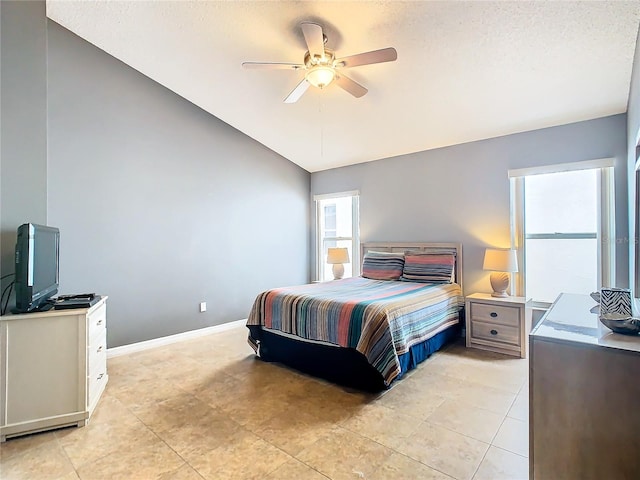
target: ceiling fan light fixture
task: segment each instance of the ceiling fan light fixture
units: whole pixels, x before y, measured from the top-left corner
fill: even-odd
[[[325,87],[331,83],[334,79],[336,74],[335,70],[329,66],[325,65],[316,65],[308,70],[305,76],[306,80],[312,85],[321,89]]]

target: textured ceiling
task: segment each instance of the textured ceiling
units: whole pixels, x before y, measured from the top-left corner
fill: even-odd
[[[525,1],[501,2],[365,2],[265,1],[261,2],[175,1],[47,1],[47,16],[139,71],[311,172],[335,167],[604,116],[626,111],[635,43],[640,19],[640,1],[570,2]],[[301,64],[306,47],[298,23],[310,20],[323,25],[328,47],[336,51],[338,57],[393,46],[399,54],[396,62],[356,67],[346,73],[370,91],[359,100],[333,85],[321,91],[311,87],[297,103],[288,105],[281,102],[303,77],[301,72],[282,70],[242,70],[242,61],[292,62]]]

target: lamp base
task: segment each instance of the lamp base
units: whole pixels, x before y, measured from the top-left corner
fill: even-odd
[[[490,282],[493,289],[492,297],[500,297],[498,298],[510,297],[506,292],[509,286],[510,281],[510,277],[509,273],[503,272],[492,272],[490,276]]]
[[[332,271],[334,276],[334,280],[342,279],[342,278],[344,274],[344,268],[343,264],[334,264],[332,268]]]

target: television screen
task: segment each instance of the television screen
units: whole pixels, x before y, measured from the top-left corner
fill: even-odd
[[[59,228],[38,225],[29,223],[21,225],[18,230],[15,254],[15,268],[16,312],[23,313],[45,308],[50,306],[49,298],[56,294],[59,286]]]

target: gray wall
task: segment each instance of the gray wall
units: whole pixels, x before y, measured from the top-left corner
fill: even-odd
[[[61,228],[61,293],[96,291],[109,296],[108,346],[112,347],[245,318],[257,293],[266,288],[309,281],[309,173],[47,19],[43,2],[2,2],[2,259],[12,258],[16,226],[27,221],[46,223]],[[200,301],[208,302],[208,312],[198,313]]]
[[[640,272],[634,271],[635,258],[634,245],[640,241],[640,232],[636,232],[634,221],[636,211],[640,206],[636,205],[635,194],[635,183],[636,143],[640,135],[640,34],[639,34],[636,45],[628,105],[628,127],[627,131],[628,143],[628,193],[629,215],[629,252],[630,276],[629,281],[631,288],[634,288],[635,280],[634,276],[640,275]],[[640,299],[640,292],[636,291],[634,296]]]
[[[311,177],[311,194],[320,194],[360,189],[360,241],[446,241],[463,242],[465,293],[490,292],[489,273],[482,270],[484,250],[487,246],[509,247],[510,242],[509,189],[508,170],[512,169],[611,157],[615,157],[616,219],[616,236],[622,240],[628,236],[627,205],[627,177],[626,115],[622,114],[599,119],[522,133],[438,149],[315,173]],[[628,285],[628,248],[617,248],[616,263],[617,286]]]
[[[49,222],[61,229],[61,292],[98,292],[109,295],[108,344],[112,347],[245,318],[258,291],[273,287],[309,281],[309,173],[49,20],[48,25],[48,86]],[[198,310],[200,301],[208,302],[208,311],[200,314]]]
[[[4,276],[14,272],[13,258],[17,227],[24,222],[46,223],[47,166],[46,149],[46,34],[45,2],[1,1],[0,6],[0,225],[0,275]],[[7,277],[0,285],[3,289],[12,279]]]

